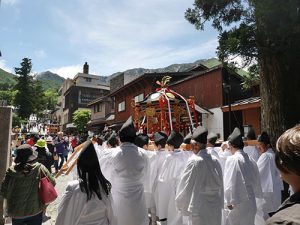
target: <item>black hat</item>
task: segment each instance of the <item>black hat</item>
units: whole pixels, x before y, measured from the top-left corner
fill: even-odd
[[[20,145],[16,150],[16,157],[14,161],[15,163],[26,162],[30,162],[36,159],[38,155],[38,153],[32,149],[31,145],[27,144],[22,144],[24,145]]]
[[[117,136],[117,135],[114,131],[107,140],[107,142],[110,146],[115,147],[116,147],[118,143]]]
[[[207,137],[208,142],[212,144],[212,145],[216,145],[215,144],[218,138],[217,134],[216,134],[212,132],[210,132]]]
[[[136,130],[133,123],[132,116],[130,116],[125,123],[124,123],[119,132],[119,135],[123,137],[135,137],[136,135]]]
[[[167,144],[170,145],[175,146],[173,147],[177,149],[178,148],[179,148],[183,141],[183,136],[178,132],[176,132],[172,130],[170,135],[169,136],[167,140]]]
[[[247,134],[247,136],[246,136],[248,140],[256,140],[256,135],[254,130],[251,126]]]
[[[243,142],[242,135],[239,128],[236,127],[233,132],[232,132],[228,138],[228,142],[232,145],[237,146],[235,147],[242,148],[243,146]]]
[[[188,133],[184,138],[183,141],[184,144],[190,144],[190,142],[192,138],[192,133]]]
[[[149,139],[148,135],[144,134],[138,134],[135,139],[135,145],[141,148],[143,148],[144,145],[148,145],[149,141]]]
[[[270,144],[270,139],[268,134],[266,133],[268,132],[262,132],[258,139],[258,142],[262,142],[267,145],[268,144]]]
[[[201,126],[198,126],[194,131],[192,136],[192,140],[196,140],[195,141],[200,143],[205,144],[207,143],[207,139],[208,131],[205,127]]]
[[[163,146],[165,145],[168,138],[168,136],[162,131],[158,132],[155,132],[154,135],[154,141],[156,145],[160,145]]]

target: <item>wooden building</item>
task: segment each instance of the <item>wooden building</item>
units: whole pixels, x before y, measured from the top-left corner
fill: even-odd
[[[115,104],[114,100],[110,97],[104,96],[106,97],[101,97],[89,103],[88,105],[91,109],[91,119],[89,123],[88,124],[88,130],[95,132],[93,133],[98,133],[103,130],[106,125],[109,126],[113,124],[114,123],[115,115]]]
[[[123,73],[111,78],[110,85],[111,92],[104,98],[103,96],[94,100],[88,104],[92,111],[92,118],[89,124],[90,130],[97,131],[101,131],[106,124],[115,130],[118,130],[128,117],[134,113],[134,109],[132,105],[133,101],[137,102],[141,101],[149,94],[155,91],[160,86],[155,83],[160,80],[165,76],[172,76],[169,88],[187,98],[194,95],[195,101],[195,108],[201,124],[208,128],[208,130],[219,134],[220,138],[226,140],[228,136],[235,127],[239,127],[242,131],[250,126],[254,127],[256,132],[260,133],[260,110],[259,103],[246,103],[242,101],[258,95],[253,90],[245,91],[242,88],[242,79],[240,75],[234,71],[228,70],[220,64],[209,67],[201,64],[185,72],[153,73],[145,73],[139,76],[133,75],[128,77]]]

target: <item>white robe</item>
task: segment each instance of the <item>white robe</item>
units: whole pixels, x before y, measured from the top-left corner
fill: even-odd
[[[226,224],[233,225],[254,225],[255,214],[257,210],[256,203],[256,198],[262,198],[262,193],[258,169],[256,163],[245,153],[242,150],[238,150],[235,154],[227,158],[225,166],[224,175],[224,186],[225,206],[233,205],[233,209],[228,211],[228,215],[226,219]]]
[[[248,154],[248,156],[254,160],[256,162],[257,162],[260,156],[259,152],[258,151],[255,146],[245,146],[243,149],[244,152]]]
[[[106,193],[101,193],[102,199],[103,200],[99,200],[97,196],[93,195],[91,199],[87,202],[87,195],[80,190],[79,183],[78,179],[73,181],[69,182],[58,208],[58,212],[55,225],[102,225],[117,225],[113,215],[110,196],[106,196]]]
[[[117,151],[117,148],[102,148],[97,151],[97,154],[99,162],[100,167],[103,174],[105,178],[111,182],[112,178],[112,158],[113,154]]]
[[[221,225],[222,210],[224,203],[223,181],[222,170],[217,158],[208,154],[206,150],[201,150],[198,154],[191,156],[180,180],[178,187],[178,192],[176,198],[176,205],[183,215],[189,216],[189,225]]]
[[[223,152],[223,150],[219,151],[219,160],[222,170],[222,171],[224,175],[224,170],[226,161],[229,156],[233,156],[232,155],[229,149],[225,149]]]
[[[148,166],[148,159],[143,150],[139,148],[132,143],[125,142],[114,150],[110,162],[113,203],[113,209],[117,219],[118,224],[123,225],[148,225],[148,220],[147,211],[145,203],[144,188]]]
[[[155,207],[154,194],[154,189],[153,191],[156,175],[157,175],[156,172],[155,163],[157,155],[156,151],[151,151],[145,150],[143,149],[148,158],[148,168],[146,176],[146,180],[144,188],[146,205],[147,208],[150,209]]]
[[[220,159],[219,152],[220,152],[217,148],[213,147],[207,147],[207,153],[212,155],[216,157],[219,161]]]
[[[283,190],[283,183],[280,177],[280,175],[277,168],[276,169],[275,161],[275,157],[274,153],[272,149],[268,149],[266,152],[262,153],[257,162],[257,164],[259,171],[260,179],[262,187],[264,202],[261,206],[260,206],[263,211],[265,221],[268,217],[269,219],[268,213],[273,212],[277,210],[281,204],[281,190]]]
[[[156,211],[156,213],[159,219],[163,219],[167,218],[167,213],[169,198],[170,197],[168,193],[169,193],[170,187],[169,183],[165,183],[159,180],[158,178],[164,162],[169,153],[163,149],[156,152],[155,164],[155,168],[154,171],[156,174],[153,187],[154,196]]]
[[[162,169],[160,172],[158,180],[163,183],[168,184],[170,188],[169,189],[168,193],[164,193],[169,195],[169,199],[167,209],[167,224],[170,225],[182,225],[182,216],[178,210],[176,208],[175,204],[175,200],[177,192],[177,188],[179,180],[186,165],[188,159],[187,154],[186,154],[182,151],[176,149],[168,155],[165,160],[163,164]]]

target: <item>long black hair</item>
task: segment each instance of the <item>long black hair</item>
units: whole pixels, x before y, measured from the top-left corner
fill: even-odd
[[[105,192],[106,195],[109,195],[111,188],[111,184],[103,175],[99,163],[98,158],[93,144],[89,139],[84,146],[78,158],[77,167],[79,179],[79,183],[81,191],[87,194],[87,201],[92,198],[94,192],[100,200],[102,199],[101,190]]]

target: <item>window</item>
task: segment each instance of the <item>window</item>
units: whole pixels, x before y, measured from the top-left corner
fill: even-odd
[[[115,108],[115,98],[113,96],[112,100],[112,104],[111,107],[112,105],[112,110],[116,109]]]
[[[124,101],[118,104],[118,112],[126,111],[125,110],[125,101]]]
[[[144,94],[142,93],[140,94],[136,96],[135,96],[134,100],[135,98],[135,102],[139,102],[143,100],[144,98]]]
[[[91,82],[93,80],[90,78],[85,78],[86,82]]]
[[[94,107],[94,111],[95,113],[103,111],[102,110],[102,104],[100,103],[96,104]]]

